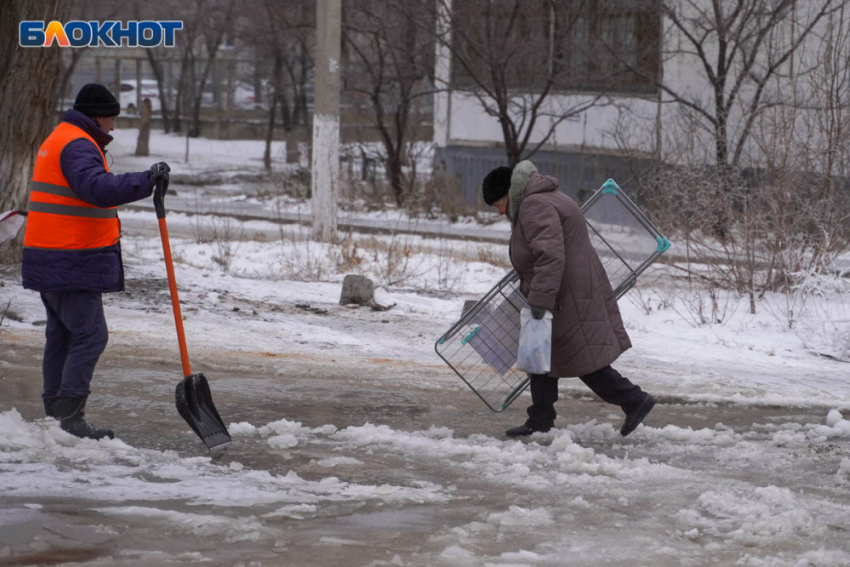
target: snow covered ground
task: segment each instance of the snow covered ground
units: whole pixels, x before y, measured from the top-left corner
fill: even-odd
[[[593,401],[579,382],[563,381],[558,430],[524,441],[506,441],[501,432],[524,419],[525,396],[502,414],[491,414],[435,356],[432,342],[457,319],[464,299],[479,295],[500,278],[506,268],[469,259],[490,244],[417,240],[408,246],[413,269],[403,281],[379,289],[378,302],[396,307],[382,312],[338,306],[340,280],[347,271],[367,273],[380,282],[392,238],[369,236],[361,263],[339,270],[337,250],[293,237],[273,241],[274,228],[250,224],[242,232],[271,232],[267,240],[242,241],[227,272],[215,259],[221,244],[195,242],[191,217],[171,216],[177,275],[195,369],[205,371],[236,443],[223,456],[208,458],[176,414],[169,396],[180,373],[159,246],[150,216],[132,212],[124,222],[128,290],[106,298],[111,342],[98,371],[90,416],[117,429],[119,439],[97,443],[67,437],[54,422],[37,420],[41,305],[36,295],[20,289],[14,269],[2,271],[2,294],[15,313],[2,333],[4,380],[0,381],[0,522],[0,553],[15,565],[48,557],[96,561],[108,555],[115,564],[210,561],[215,564],[424,565],[845,565],[849,563],[850,487],[850,386],[846,364],[816,355],[766,309],[750,317],[742,307],[723,325],[691,326],[682,297],[663,308],[664,279],[640,290],[645,302],[620,302],[635,346],[616,366],[662,401],[645,425],[624,441],[618,436],[619,412]],[[326,266],[312,273],[294,259],[311,255]],[[456,274],[450,287],[439,278],[442,273]]]
[[[4,529],[0,553],[23,564],[48,552],[67,560],[82,548],[112,555],[108,564],[211,561],[216,564],[295,565],[792,565],[845,566],[848,560],[850,458],[837,456],[850,433],[850,423],[833,412],[820,424],[761,424],[739,431],[720,425],[695,430],[671,425],[643,428],[625,443],[609,423],[579,422],[521,443],[483,434],[457,435],[449,426],[422,429],[366,423],[337,429],[332,423],[312,428],[284,418],[260,427],[244,422],[231,426],[238,449],[220,458],[182,457],[175,452],[137,448],[119,440],[96,442],[76,440],[61,432],[54,422],[26,423],[14,409],[0,414],[4,437],[0,444]]]
[[[850,566],[850,365],[837,360],[850,312],[848,283],[835,279],[821,296],[808,298],[806,313],[789,331],[784,296],[767,296],[750,316],[746,300],[721,295],[715,303],[659,265],[619,304],[634,346],[615,366],[661,401],[642,427],[625,440],[617,434],[622,413],[594,399],[579,381],[562,380],[557,429],[522,441],[504,439],[504,430],[523,421],[527,394],[502,413],[492,414],[436,356],[433,343],[459,317],[464,300],[481,296],[508,270],[505,245],[413,235],[351,234],[336,246],[314,243],[303,226],[227,217],[168,215],[192,367],[208,375],[217,405],[235,440],[231,448],[210,457],[173,409],[173,386],[181,376],[156,222],[151,211],[122,211],[127,291],[105,297],[111,340],[96,373],[88,417],[116,430],[117,440],[96,442],[69,437],[54,421],[41,419],[39,395],[44,312],[37,294],[21,290],[17,268],[0,268],[0,307],[11,304],[0,334],[0,565],[80,563],[96,565],[158,565],[202,562],[215,565],[492,566],[587,565],[660,566],[740,565],[757,567]],[[340,281],[348,272],[369,275],[379,284],[377,300],[389,311],[339,306]]]
[[[147,157],[134,157],[137,133],[136,129],[121,129],[113,132],[115,139],[108,148],[112,156],[111,170],[116,173],[145,170],[155,161],[166,160],[172,169],[171,188],[173,195],[168,198],[168,209],[188,213],[207,213],[288,223],[309,221],[311,217],[310,201],[292,196],[293,192],[306,191],[306,187],[292,188],[294,182],[286,177],[299,165],[286,163],[286,142],[274,142],[272,148],[274,174],[268,175],[263,168],[264,142],[248,140],[222,141],[201,138],[189,140],[189,161],[184,160],[186,138],[151,131],[151,155]],[[382,207],[378,210],[364,199],[343,196],[339,218],[341,230],[346,231],[349,227],[374,231],[472,237],[489,241],[506,242],[510,231],[509,223],[494,214],[479,213],[478,218],[463,217],[452,223],[444,214],[435,218],[415,217],[391,207]],[[132,207],[152,209],[152,202],[141,202]],[[420,173],[431,170],[424,160],[417,168]],[[356,172],[360,165],[351,166]]]
[[[255,175],[263,172],[263,157],[265,149],[265,142],[261,140],[217,140],[205,138],[189,138],[176,134],[165,134],[157,130],[151,131],[149,143],[150,155],[145,157],[135,157],[135,151],[138,135],[138,129],[116,129],[112,133],[114,139],[108,147],[110,170],[116,173],[147,170],[153,162],[164,161],[168,162],[176,176],[184,178],[197,177],[213,180]],[[271,154],[275,167],[286,168],[286,142],[272,141]]]

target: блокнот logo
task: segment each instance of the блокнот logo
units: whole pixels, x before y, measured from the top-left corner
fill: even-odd
[[[48,47],[56,43],[61,47],[95,47],[99,46],[110,47],[140,47],[151,48],[159,46],[174,47],[176,31],[183,28],[183,21],[130,21],[126,22],[114,21],[82,21],[74,20],[63,24],[57,21],[51,21],[46,26],[44,21],[22,21],[19,26],[19,44],[23,47]]]

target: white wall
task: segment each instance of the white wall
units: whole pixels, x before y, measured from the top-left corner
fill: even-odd
[[[618,148],[617,142],[611,135],[623,113],[620,105],[626,103],[644,119],[654,122],[658,106],[656,100],[633,98],[607,100],[579,115],[570,118],[556,125],[554,135],[547,141],[547,146],[554,149],[575,150],[614,150]],[[467,93],[453,91],[450,104],[451,110],[448,132],[449,144],[489,145],[502,142],[503,136],[499,122],[493,117],[486,114],[477,98]],[[566,107],[573,107],[592,101],[592,95],[550,96],[545,103],[544,113]],[[553,119],[543,115],[532,132],[529,146],[539,143],[552,127]],[[651,152],[654,148],[646,141],[631,140],[633,146],[643,151]]]

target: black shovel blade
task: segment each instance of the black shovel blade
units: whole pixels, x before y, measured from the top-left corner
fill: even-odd
[[[223,448],[230,444],[231,438],[213,403],[208,381],[202,373],[186,376],[176,387],[176,406],[179,413],[204,443],[209,450]]]

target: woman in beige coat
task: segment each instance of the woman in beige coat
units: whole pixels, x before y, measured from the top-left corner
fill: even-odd
[[[526,423],[505,433],[511,437],[529,435],[538,431],[545,432],[553,427],[556,414],[554,405],[558,397],[558,379],[562,377],[578,377],[595,393],[606,402],[620,406],[627,415],[619,433],[624,437],[632,432],[653,408],[655,399],[625,378],[610,366],[631,344],[624,327],[613,291],[603,266],[590,241],[585,220],[578,204],[560,190],[557,178],[539,175],[531,161],[522,161],[515,168],[501,167],[492,170],[483,181],[483,195],[486,203],[495,207],[511,220],[510,259],[520,277],[521,291],[526,298],[534,318],[541,319],[547,311],[553,312],[551,372],[545,375],[530,375],[532,400]]]

